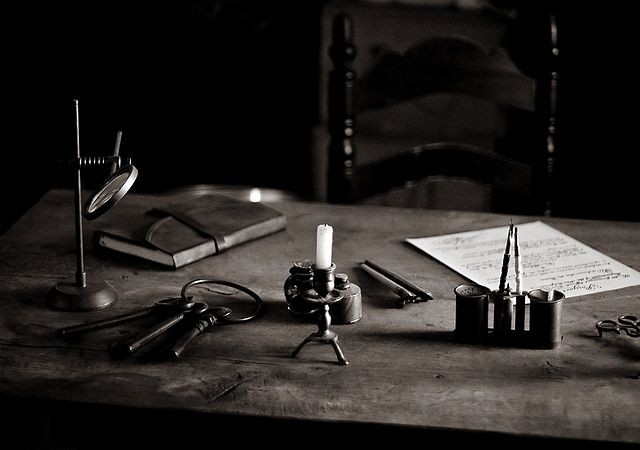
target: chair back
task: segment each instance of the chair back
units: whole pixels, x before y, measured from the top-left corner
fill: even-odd
[[[555,143],[548,137],[550,112],[555,106],[548,94],[554,82],[541,83],[538,78],[524,73],[515,64],[504,43],[510,18],[502,15],[473,13],[458,14],[428,9],[400,9],[390,6],[352,7],[346,11],[336,11],[331,20],[331,41],[328,52],[331,63],[326,91],[327,101],[328,157],[327,200],[341,203],[371,203],[402,206],[481,210],[520,213],[540,213],[545,208],[550,211],[551,204],[542,192],[546,175],[550,175],[549,145]],[[471,18],[481,25],[471,27]]]

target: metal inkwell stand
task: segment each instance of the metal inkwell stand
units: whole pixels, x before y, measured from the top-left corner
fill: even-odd
[[[522,272],[516,228],[511,224],[509,230],[498,290],[491,291],[488,287],[471,284],[462,284],[453,289],[456,297],[456,320],[455,339],[461,342],[475,344],[486,344],[544,349],[553,349],[560,346],[562,338],[562,306],[565,296],[562,292],[555,290],[546,291],[541,289],[535,289],[528,292],[521,290]],[[515,246],[516,289],[512,291],[507,283],[505,287],[509,264],[512,238]],[[488,326],[489,304],[493,305],[493,329]],[[529,299],[529,329],[526,329],[526,299]]]

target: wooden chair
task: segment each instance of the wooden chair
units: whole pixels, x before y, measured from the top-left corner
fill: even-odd
[[[480,210],[519,213],[550,213],[551,206],[548,189],[544,189],[552,175],[555,125],[553,115],[555,105],[549,95],[550,88],[557,86],[557,69],[553,70],[555,79],[543,86],[535,77],[526,75],[516,67],[504,48],[499,45],[491,48],[464,35],[456,34],[455,26],[448,27],[452,35],[416,36],[415,43],[400,51],[376,49],[377,55],[365,54],[370,66],[356,70],[359,55],[354,42],[358,22],[368,27],[366,20],[356,21],[349,14],[337,13],[333,19],[329,53],[332,63],[327,90],[328,104],[329,153],[327,191],[328,201],[342,203],[369,203],[401,206]],[[504,28],[507,19],[501,17],[491,25]]]

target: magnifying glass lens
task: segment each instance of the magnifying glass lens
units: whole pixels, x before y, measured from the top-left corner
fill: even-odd
[[[111,183],[98,192],[91,206],[90,210],[94,211],[104,206],[109,199],[111,198],[119,191],[126,181],[128,177],[128,174],[122,173],[113,179]]]
[[[102,215],[118,202],[127,192],[136,180],[138,172],[133,165],[123,167],[108,178],[99,190],[94,193],[87,201],[84,207],[83,214],[88,220],[92,220]]]

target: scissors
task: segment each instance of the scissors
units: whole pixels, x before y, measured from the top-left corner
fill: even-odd
[[[634,315],[622,315],[618,317],[617,322],[611,319],[601,320],[596,323],[596,327],[601,338],[604,331],[605,332],[614,332],[621,335],[623,330],[628,336],[635,338],[640,337],[640,321],[638,317]]]
[[[168,356],[172,359],[178,359],[181,354],[189,343],[197,336],[201,334],[207,329],[211,330],[216,324],[230,324],[246,322],[254,319],[261,314],[263,306],[263,302],[259,295],[244,286],[229,281],[209,279],[194,279],[184,285],[181,292],[181,296],[184,301],[188,301],[191,297],[187,295],[190,288],[199,285],[221,285],[233,288],[245,293],[255,302],[255,307],[251,312],[244,316],[240,317],[231,317],[232,309],[225,306],[220,306],[210,307],[206,310],[192,317],[191,325],[184,334],[168,351]]]

